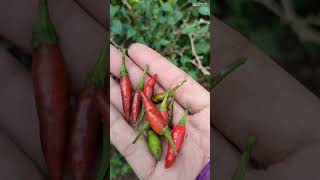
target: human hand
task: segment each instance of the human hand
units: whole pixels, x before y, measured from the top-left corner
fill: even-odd
[[[250,135],[255,135],[257,138],[257,143],[254,147],[252,157],[255,163],[248,171],[245,178],[247,180],[278,180],[289,179],[293,180],[304,179],[319,179],[318,171],[316,167],[320,159],[314,154],[319,154],[320,150],[320,146],[319,141],[320,133],[319,129],[320,125],[319,119],[320,113],[319,109],[320,105],[319,99],[311,93],[276,64],[260,50],[248,41],[241,35],[225,25],[215,18],[213,18],[213,63],[211,68],[220,69],[229,64],[235,59],[241,56],[248,57],[247,63],[234,72],[220,83],[213,91],[211,96],[214,109],[213,120],[211,123],[211,129],[212,137],[211,141],[213,158],[212,158],[214,179],[230,179],[236,168],[241,154]]]
[[[31,76],[30,72],[23,67],[7,52],[1,47],[0,58],[0,100],[0,122],[1,134],[0,163],[0,172],[3,179],[43,179],[43,174],[47,174],[40,144],[38,122],[33,95]],[[78,0],[77,2],[70,0],[54,1],[48,0],[50,15],[57,32],[60,41],[59,44],[69,71],[71,86],[73,95],[77,95],[84,83],[85,78],[89,70],[96,61],[99,55],[106,34],[107,24],[106,1],[92,1]],[[30,55],[32,51],[31,41],[31,37],[37,12],[38,3],[36,0],[30,1],[23,1],[13,0],[13,1],[0,1],[0,23],[2,24],[0,28],[0,35],[9,40],[16,45],[22,50]],[[70,174],[69,170],[65,170],[66,180]]]
[[[143,70],[143,68],[147,63],[149,67],[148,75],[158,74],[158,80],[155,89],[155,93],[163,91],[173,87],[185,78],[187,82],[179,88],[175,95],[175,101],[173,124],[176,125],[182,116],[184,110],[187,106],[191,107],[186,126],[186,138],[183,146],[174,164],[168,169],[164,169],[164,161],[167,148],[167,143],[163,143],[163,155],[161,161],[157,162],[150,154],[145,139],[141,138],[135,145],[131,143],[137,133],[123,118],[122,104],[119,85],[114,79],[110,78],[110,134],[111,142],[127,160],[139,178],[144,179],[194,179],[204,166],[210,160],[210,133],[209,129],[210,119],[210,93],[184,72],[171,63],[159,54],[145,45],[139,44],[134,44],[129,47],[128,52],[129,57],[126,58],[126,64],[132,84],[135,89]],[[121,58],[120,51],[110,45],[110,70],[112,75],[119,77]]]

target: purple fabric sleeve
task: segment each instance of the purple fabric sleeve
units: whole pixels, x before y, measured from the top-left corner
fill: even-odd
[[[201,171],[196,178],[196,180],[210,180],[210,160],[204,167]]]

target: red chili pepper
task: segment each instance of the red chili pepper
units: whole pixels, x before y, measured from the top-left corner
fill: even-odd
[[[160,112],[148,97],[141,91],[140,91],[142,98],[143,102],[146,112],[147,119],[151,127],[156,133],[160,135],[164,135],[168,140],[173,149],[173,151],[175,155],[177,154],[176,149],[174,144],[169,130],[167,124],[163,118]]]
[[[147,71],[148,67],[149,66],[145,66],[144,71],[140,79],[136,90],[133,97],[131,109],[132,109],[132,115],[134,124],[136,124],[140,113],[141,107],[141,96],[139,92],[137,91],[139,90],[143,90],[144,86],[144,77]]]
[[[153,75],[147,82],[146,85],[145,85],[143,90],[147,97],[150,98],[152,96],[154,89],[155,84],[157,79],[157,74]],[[144,118],[145,113],[145,109],[143,105],[141,107],[140,115],[138,119],[139,119],[136,127],[138,128],[142,122],[142,121]]]
[[[180,151],[185,138],[185,129],[186,117],[188,113],[188,109],[184,112],[183,116],[180,121],[178,125],[172,130],[171,135],[173,139],[173,141],[176,147],[177,152],[179,153]],[[165,164],[165,168],[169,168],[172,165],[176,158],[176,154],[175,156],[173,149],[172,150],[171,146],[168,146],[166,158]]]
[[[160,112],[166,123],[168,123],[168,114],[167,101],[169,94],[170,93],[166,92],[163,100],[160,106]]]
[[[156,74],[152,76],[147,82],[145,86],[143,91],[145,95],[149,98],[151,98],[152,94],[153,94],[154,88],[157,78],[157,74]]]
[[[100,57],[89,73],[84,88],[79,96],[73,121],[71,126],[70,145],[71,168],[73,179],[78,180],[86,180],[91,178],[92,168],[94,164],[95,160],[95,156],[97,153],[97,147],[98,143],[97,139],[99,131],[100,118],[102,114],[104,116],[104,122],[105,126],[109,129],[108,116],[106,119],[105,117],[109,115],[106,96],[103,93],[106,82],[107,73],[106,71],[106,67],[108,56],[108,51],[109,44],[106,40]],[[103,107],[99,106],[102,102]]]
[[[71,167],[72,175],[74,180],[85,180],[90,179],[92,171],[91,170],[94,165],[98,142],[98,133],[100,118],[99,108],[96,99],[96,88],[85,88],[80,94],[76,108],[75,115],[73,119],[71,130],[70,141],[70,147]]]
[[[123,109],[124,113],[124,117],[127,122],[130,123],[130,113],[132,97],[132,91],[131,82],[126,68],[125,61],[125,50],[123,49],[121,49],[122,56],[122,60],[120,72],[120,85],[122,100]]]
[[[36,26],[32,35],[33,55],[32,62],[32,76],[35,100],[39,120],[40,136],[42,150],[46,163],[49,176],[51,180],[61,180],[63,175],[65,150],[66,148],[66,141],[68,118],[68,108],[69,104],[67,67],[63,60],[62,54],[58,46],[58,39],[54,27],[51,22],[48,11],[48,5],[46,0],[39,0],[38,15],[36,22]]]

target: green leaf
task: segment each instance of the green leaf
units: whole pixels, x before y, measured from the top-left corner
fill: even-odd
[[[169,44],[170,42],[164,39],[161,39],[160,42],[161,45],[165,46]]]
[[[123,29],[122,24],[119,20],[113,20],[112,22],[111,31],[116,34],[121,34]]]
[[[162,10],[165,12],[172,12],[173,10],[171,5],[167,3],[164,3],[162,7]]]
[[[135,35],[136,33],[136,31],[132,28],[130,28],[127,32],[127,39],[128,39]]]
[[[113,18],[119,10],[119,6],[116,6],[110,5],[110,17]]]
[[[167,23],[167,19],[165,17],[161,16],[158,18],[158,22],[161,24],[166,24]]]
[[[190,58],[187,56],[182,56],[180,59],[181,64],[184,66],[189,62]]]
[[[184,29],[183,29],[182,33],[185,34],[192,33],[196,31],[196,28],[193,26],[188,26]]]
[[[174,13],[174,17],[175,23],[179,21],[183,18],[183,13],[180,11],[175,11]]]
[[[197,53],[201,54],[205,54],[209,52],[210,50],[210,44],[207,42],[200,42],[202,43],[198,43],[195,45],[195,49]]]
[[[176,23],[174,17],[170,16],[169,18],[168,16],[168,24],[173,25]]]
[[[197,80],[197,74],[198,74],[196,70],[189,70],[188,73],[194,80]]]
[[[204,6],[200,6],[202,7],[199,7],[199,12],[201,15],[208,16],[210,15],[210,11],[208,7]]]
[[[199,32],[202,33],[209,32],[209,25],[204,25],[206,26],[201,27]]]

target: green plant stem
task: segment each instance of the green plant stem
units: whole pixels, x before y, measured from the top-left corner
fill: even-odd
[[[151,127],[148,121],[146,121],[143,127],[139,130],[138,134],[135,138],[132,143],[135,144],[139,138],[143,135],[143,133],[151,128]]]
[[[39,0],[38,11],[38,16],[37,16],[35,28],[32,34],[32,44],[35,49],[37,47],[44,44],[50,45],[53,44],[57,44],[58,39],[57,36],[55,29],[52,23],[49,15],[48,4],[47,0]]]
[[[252,154],[253,147],[256,143],[256,137],[254,136],[250,136],[252,137],[249,137],[247,144],[245,148],[244,152],[240,158],[239,164],[235,172],[232,177],[232,180],[243,180],[246,172],[250,163],[251,154]]]
[[[242,65],[246,63],[247,59],[243,57],[241,57],[237,59],[229,65],[220,71],[215,75],[213,77],[211,81],[211,83],[210,88],[212,89],[218,84],[228,75],[236,69],[240,67]]]
[[[141,104],[141,108],[138,120],[136,127],[136,129],[138,129],[143,121],[145,116],[145,109],[143,104]]]

